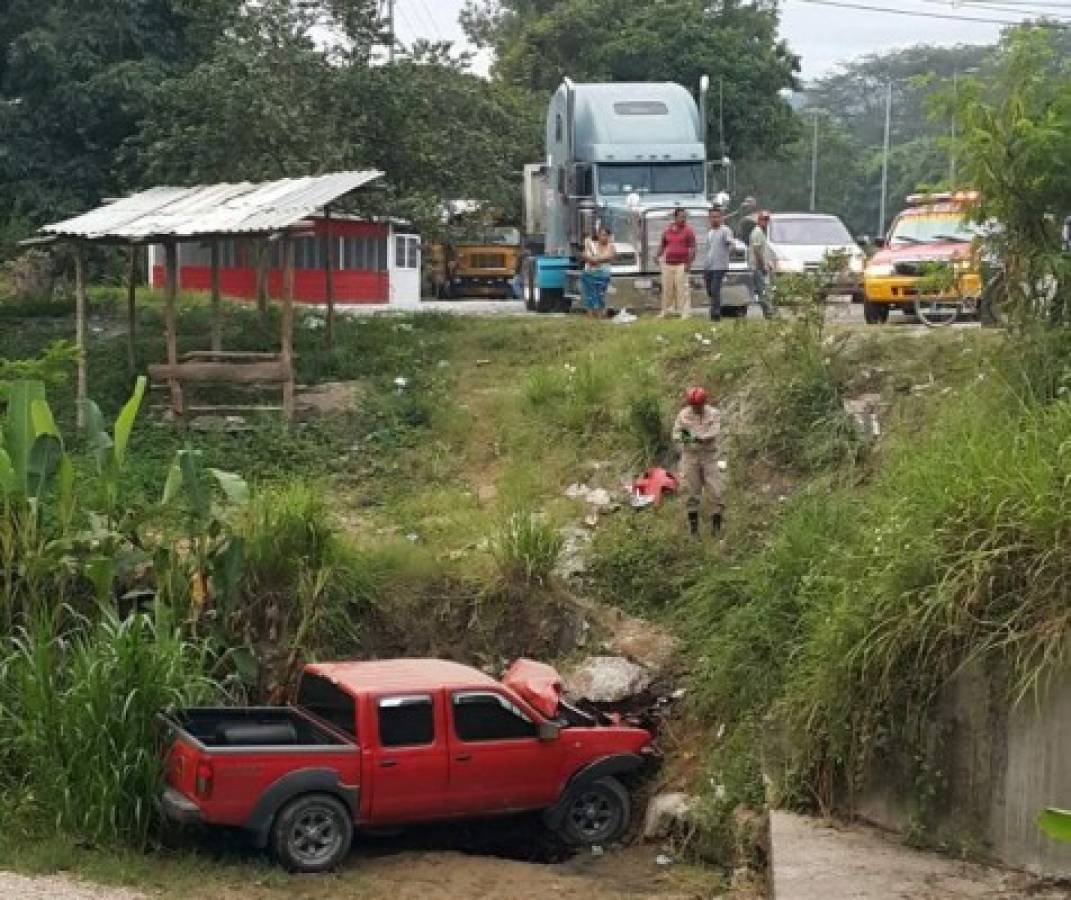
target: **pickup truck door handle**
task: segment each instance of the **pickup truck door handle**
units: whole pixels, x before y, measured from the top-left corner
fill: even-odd
[[[379,766],[388,768],[397,766],[397,759],[382,759]]]
[[[472,757],[471,754],[460,754],[455,757],[455,760],[459,762],[466,762],[471,761]]]

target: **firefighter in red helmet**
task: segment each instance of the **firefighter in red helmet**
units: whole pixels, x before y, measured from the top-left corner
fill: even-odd
[[[716,537],[721,531],[723,510],[720,473],[717,463],[717,444],[721,431],[721,413],[715,406],[710,405],[707,391],[701,387],[692,387],[687,392],[685,405],[677,416],[673,430],[673,439],[681,448],[680,476],[687,498],[689,528],[693,536],[698,536],[701,504],[704,487],[710,497],[712,505],[712,532]]]

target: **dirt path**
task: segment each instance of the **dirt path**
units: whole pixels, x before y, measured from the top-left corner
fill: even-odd
[[[137,893],[122,889],[93,886],[61,875],[42,878],[0,873],[0,896],[30,900],[146,900],[157,897],[173,897],[194,900],[325,900],[389,898],[393,900],[537,900],[541,898],[564,898],[568,900],[638,900],[661,898],[668,900],[697,900],[717,894],[712,875],[657,865],[658,847],[638,847],[598,857],[584,854],[562,864],[542,865],[453,852],[405,852],[376,858],[360,857],[337,876],[313,877],[289,877],[284,875],[217,882],[208,872],[204,881],[195,884],[185,881],[159,890]]]
[[[0,897],[15,898],[22,900],[139,900],[143,895],[124,890],[91,885],[62,876],[38,877],[31,878],[10,873],[0,872]]]

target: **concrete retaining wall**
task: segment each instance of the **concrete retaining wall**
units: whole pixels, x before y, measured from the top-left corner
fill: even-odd
[[[964,847],[1015,868],[1050,877],[1071,878],[1071,846],[1051,841],[1036,829],[1037,815],[1047,805],[1071,809],[1071,667],[1054,677],[1038,697],[1031,696],[1012,709],[1007,702],[1004,673],[975,667],[959,674],[938,702],[928,742],[926,777],[909,784],[888,761],[875,767],[857,813],[879,825],[902,832],[917,827],[921,818],[932,836],[955,847]]]

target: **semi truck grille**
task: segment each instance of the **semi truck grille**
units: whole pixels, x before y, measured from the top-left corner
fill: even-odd
[[[505,254],[493,253],[479,253],[471,255],[470,260],[470,264],[473,268],[486,269],[504,269],[507,265]]]

